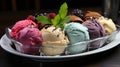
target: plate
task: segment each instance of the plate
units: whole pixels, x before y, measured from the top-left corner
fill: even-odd
[[[114,40],[108,44],[107,44],[104,46],[100,48],[90,51],[78,54],[71,55],[57,56],[42,56],[32,55],[24,54],[20,52],[19,52],[12,48],[11,44],[12,44],[11,40],[6,36],[6,34],[3,35],[0,40],[0,44],[3,49],[8,52],[16,55],[28,58],[38,61],[45,61],[43,62],[47,61],[54,62],[59,61],[63,61],[73,59],[79,57],[81,57],[94,54],[102,52],[110,49],[115,47],[116,46],[120,44],[120,31],[119,31],[116,36]]]

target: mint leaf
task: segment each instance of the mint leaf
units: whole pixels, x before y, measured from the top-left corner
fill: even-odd
[[[66,2],[62,4],[59,11],[60,18],[62,19],[67,15],[68,9],[67,3]]]
[[[38,16],[36,17],[37,21],[41,22],[43,25],[47,24],[51,24],[51,23],[50,19],[46,16]]]
[[[53,25],[56,26],[57,26],[58,22],[59,24],[60,18],[59,14],[57,15],[56,15],[54,19],[51,19]]]
[[[63,24],[60,24],[56,26],[59,27],[63,30],[64,29],[64,25]]]
[[[37,21],[42,23],[43,25],[47,24],[51,24],[56,27],[59,27],[63,29],[64,28],[64,24],[65,22],[69,22],[70,21],[70,17],[68,15],[67,17],[68,7],[66,2],[64,2],[61,6],[58,13],[54,18],[55,19],[51,19],[47,16],[38,16],[36,17]]]
[[[67,16],[61,20],[60,23],[61,24],[63,24],[70,21],[70,17],[68,16]]]
[[[64,23],[69,22],[70,21],[70,17],[68,16],[66,17],[59,22],[58,27],[60,27],[63,31],[64,27]]]

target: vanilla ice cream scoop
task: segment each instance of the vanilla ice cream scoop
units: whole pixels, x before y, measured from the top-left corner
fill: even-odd
[[[105,28],[105,32],[108,34],[110,34],[115,31],[116,31],[117,28],[116,27],[113,21],[111,20],[113,19],[103,18],[105,17],[100,17],[98,20],[104,27]]]
[[[41,52],[42,51],[44,55],[59,55],[63,53],[64,53],[65,48],[66,48],[69,43],[68,39],[65,35],[63,31],[62,32],[61,28],[59,28],[52,26],[46,26],[41,30],[43,39],[42,46],[44,47],[41,48]]]

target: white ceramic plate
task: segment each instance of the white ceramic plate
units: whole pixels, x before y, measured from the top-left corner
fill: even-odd
[[[120,32],[118,32],[115,38],[111,43],[107,44],[104,46],[100,48],[90,51],[78,54],[72,55],[58,56],[44,56],[30,55],[21,53],[15,50],[11,47],[11,41],[6,35],[6,34],[3,35],[0,41],[0,44],[2,48],[8,52],[9,52],[16,55],[24,57],[29,58],[40,61],[51,61],[49,62],[53,61],[51,62],[58,61],[63,61],[72,59],[78,57],[86,56],[89,55],[94,54],[108,50],[120,44]]]

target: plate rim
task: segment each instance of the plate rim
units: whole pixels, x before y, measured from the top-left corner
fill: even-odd
[[[3,41],[5,37],[10,41],[10,40],[6,35],[6,34],[3,35],[0,40],[0,45],[4,50],[8,52],[16,55],[25,57],[30,58],[43,59],[56,59],[69,58],[78,57],[82,56],[80,57],[85,56],[98,53],[108,50],[115,47],[120,44],[120,39],[119,41],[120,37],[119,38],[120,34],[120,31],[119,31],[116,36],[115,39],[116,40],[114,40],[110,43],[102,47],[91,51],[85,52],[78,54],[71,55],[59,56],[43,56],[35,55],[37,56],[34,55],[24,54],[14,50],[13,51],[9,51],[11,50],[4,48],[6,47],[2,44],[2,40]],[[113,43],[117,42],[116,43],[116,44]],[[108,48],[105,47],[110,47]],[[113,44],[114,44],[114,45],[113,46]],[[106,49],[105,50],[105,48],[106,48]]]

